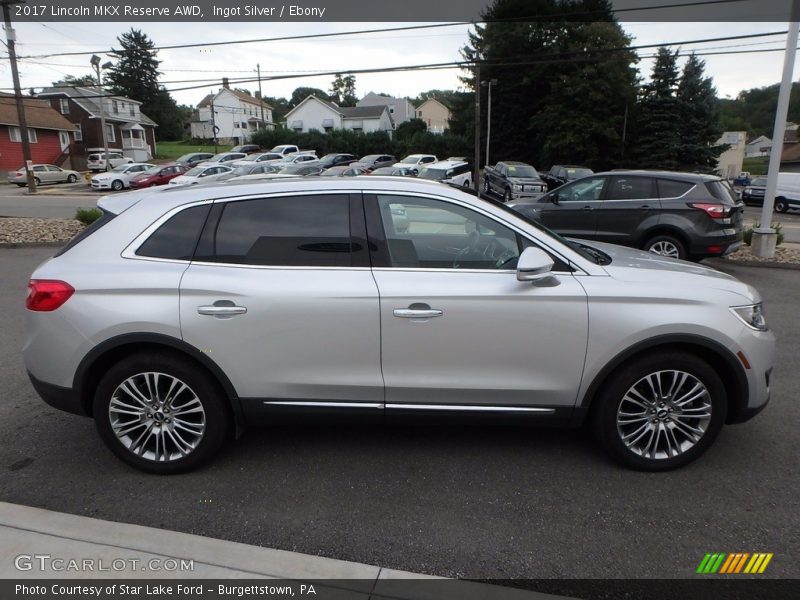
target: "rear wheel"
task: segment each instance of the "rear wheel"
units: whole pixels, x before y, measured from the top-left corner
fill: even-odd
[[[692,462],[708,449],[720,431],[725,420],[727,401],[724,385],[716,371],[700,358],[688,353],[668,352],[648,355],[635,360],[620,370],[598,396],[593,426],[598,439],[608,453],[621,464],[638,470],[661,471],[676,468]]]
[[[774,208],[776,212],[784,213],[788,211],[789,206],[787,201],[783,198],[777,198],[775,201]]]
[[[113,366],[100,381],[95,394],[93,412],[96,425],[103,440],[116,455],[128,464],[148,472],[164,474],[183,472],[196,468],[215,455],[224,441],[230,425],[230,420],[223,394],[214,380],[190,361],[170,354],[149,353],[132,355]]]
[[[36,186],[37,186],[41,185],[41,181],[38,177],[34,177],[34,181]]]
[[[666,235],[658,235],[649,239],[643,247],[643,249],[654,254],[671,258],[680,259],[685,259],[687,255],[686,247],[683,242],[674,236]]]

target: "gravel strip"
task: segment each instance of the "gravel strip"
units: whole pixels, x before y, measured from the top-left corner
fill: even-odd
[[[54,219],[5,217],[0,219],[0,245],[35,243],[66,242],[85,227],[82,223],[74,219]]]
[[[723,260],[738,263],[757,266],[784,265],[800,265],[800,248],[794,247],[776,247],[775,256],[771,258],[758,257],[752,254],[749,246],[744,246],[743,248],[723,258]]]

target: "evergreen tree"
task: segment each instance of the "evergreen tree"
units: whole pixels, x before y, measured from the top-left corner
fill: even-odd
[[[331,88],[331,99],[340,106],[351,107],[355,106],[357,100],[355,86],[356,80],[354,75],[348,75],[344,76],[337,74],[334,78]]]
[[[91,74],[85,74],[87,75],[77,76],[67,75],[60,80],[52,82],[53,87],[95,87],[97,83],[96,77]]]
[[[716,92],[711,78],[704,76],[705,63],[695,55],[691,54],[684,66],[677,91],[681,115],[679,128],[682,145],[679,168],[684,170],[712,172],[716,169],[719,155],[725,146],[713,146],[720,134]]]
[[[304,99],[310,95],[313,95],[320,99],[329,101],[331,98],[325,91],[318,88],[308,87],[298,87],[293,92],[289,101],[289,109],[293,108],[300,104]]]
[[[675,170],[680,166],[683,149],[681,134],[681,120],[683,113],[681,104],[677,97],[678,79],[679,73],[677,65],[678,51],[673,52],[662,46],[658,51],[653,68],[650,81],[641,88],[637,122],[636,167]]]

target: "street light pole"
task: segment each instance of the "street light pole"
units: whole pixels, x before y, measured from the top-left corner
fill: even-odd
[[[11,67],[12,75],[22,147],[23,158],[25,162],[25,168],[28,188],[30,193],[36,193],[36,188],[35,179],[30,166],[32,160],[28,130],[17,66],[17,62],[15,48],[16,34],[11,24],[10,5],[22,3],[20,2],[5,0],[2,5],[7,41],[7,45]]]
[[[480,102],[480,92],[481,88],[480,81],[480,67],[476,56],[476,61],[474,74],[475,78],[474,92],[475,96],[474,101],[475,106],[474,151],[473,182],[476,191],[480,191]]]
[[[262,128],[266,129],[265,117],[264,110],[261,84],[260,65],[261,64],[257,64],[258,87],[259,95],[259,101],[261,116],[261,124]]]
[[[100,57],[96,55],[92,55],[90,62],[94,68],[97,78],[98,91],[100,108],[101,123],[101,127],[104,151],[104,160],[105,170],[109,171],[109,161],[110,163],[106,126],[104,97],[103,94],[101,74]],[[102,68],[106,68],[112,64],[110,63],[106,63]]]
[[[485,164],[489,165],[490,147],[491,114],[492,86],[497,84],[497,79],[491,79],[486,81],[481,82],[481,85],[485,85],[488,87],[487,110],[487,132],[486,141]]]

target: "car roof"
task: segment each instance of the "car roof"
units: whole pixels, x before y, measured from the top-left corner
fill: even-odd
[[[446,160],[444,161],[440,161],[426,165],[425,169],[426,168],[439,168],[446,169],[453,168],[459,166],[467,165],[469,162],[461,160],[455,161],[450,161]]]
[[[523,166],[534,167],[531,164],[519,161],[498,161],[506,165],[519,166]]]
[[[616,170],[593,174],[595,175],[642,175],[673,179],[688,180],[696,182],[698,179],[702,181],[716,181],[721,180],[720,176],[708,174],[687,172],[681,172],[664,170],[632,169],[614,169]]]

